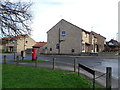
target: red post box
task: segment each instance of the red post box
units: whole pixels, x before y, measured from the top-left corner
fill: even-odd
[[[32,49],[32,61],[36,60],[37,58],[36,53],[36,49]]]

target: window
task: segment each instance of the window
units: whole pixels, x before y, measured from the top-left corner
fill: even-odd
[[[65,36],[66,34],[66,32],[64,31],[62,31],[62,36]]]
[[[56,49],[59,49],[59,44],[56,44]]]
[[[92,43],[92,47],[91,50],[95,49],[94,48],[94,45]]]
[[[85,45],[83,43],[82,45],[82,50],[84,50],[85,49]]]
[[[47,47],[44,48],[47,49]]]
[[[72,53],[76,51],[74,49],[70,50],[72,51]]]
[[[50,48],[50,51],[52,51],[52,48]]]
[[[17,41],[13,40],[12,43],[15,43]]]
[[[86,39],[87,37],[87,33],[86,32],[84,36],[85,36]]]
[[[92,39],[94,39],[94,35],[92,35]]]

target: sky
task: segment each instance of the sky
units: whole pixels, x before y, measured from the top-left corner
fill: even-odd
[[[33,2],[33,4],[31,8],[31,11],[33,15],[33,19],[31,27],[33,31],[32,30],[31,36],[34,40],[38,42],[41,41],[47,41],[47,33],[45,33],[49,30],[57,23],[62,19],[64,19],[79,27],[84,29],[87,31],[94,31],[99,34],[107,38],[107,41],[111,39],[117,39],[118,27],[118,1],[120,0],[29,0],[31,1]],[[14,1],[16,0],[12,0],[10,1]],[[28,0],[24,0],[24,1],[28,1]]]

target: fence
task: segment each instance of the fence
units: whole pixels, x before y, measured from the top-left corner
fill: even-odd
[[[24,62],[24,64],[23,64],[22,59],[20,55],[16,55],[15,59],[14,61],[14,56],[10,58],[12,58],[12,60],[8,57],[5,56],[7,55],[3,56],[3,63],[6,64],[6,63],[9,64],[7,63],[19,65],[25,65],[29,66],[38,67],[49,68],[55,70],[55,69],[64,70],[72,71],[77,72],[77,59],[76,58],[72,58],[72,60],[73,61],[69,62],[71,60],[67,60],[69,59],[63,61],[62,59],[54,58],[54,57],[47,61],[43,59],[44,61],[46,61],[41,63],[37,61],[33,61],[33,63],[31,57],[27,58],[25,58],[25,60],[28,59],[30,60],[31,58],[31,62],[27,63],[28,62]],[[40,58],[38,58],[38,60],[43,60]]]
[[[67,59],[63,61],[61,61],[63,60],[59,58],[58,60],[58,58],[54,58],[54,57],[48,61],[40,63],[36,60],[36,61],[29,63],[25,63],[23,64],[19,61],[21,60],[19,56],[16,56],[16,60],[15,60],[14,64],[19,65],[26,65],[30,66],[37,67],[49,68],[55,70],[55,69],[66,70],[77,72],[77,66],[78,68],[78,76],[80,73],[80,68],[81,68],[93,75],[93,90],[95,87],[95,80],[105,75],[106,75],[106,88],[109,90],[111,89],[111,78],[112,78],[111,74],[112,70],[111,67],[107,67],[106,69],[106,73],[103,74],[97,77],[95,77],[95,71],[90,68],[88,68],[88,67],[83,65],[79,63],[80,64],[76,64],[79,62],[77,62],[77,58],[72,58],[72,59],[71,63],[69,59]],[[7,61],[7,57],[5,55],[4,57],[4,61],[3,59],[4,62],[3,63],[5,64],[9,62],[9,63],[11,62]]]
[[[112,82],[111,84],[112,76],[112,68],[110,67],[106,67],[106,73],[103,74],[97,77],[95,77],[95,71],[90,68],[88,68],[88,67],[81,64],[78,64],[78,76],[80,73],[80,68],[81,68],[90,73],[93,75],[93,90],[95,89],[95,79],[97,79],[105,75],[106,75],[106,88],[107,90],[111,90],[111,86]]]

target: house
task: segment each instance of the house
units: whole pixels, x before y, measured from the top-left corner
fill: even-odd
[[[100,52],[104,50],[104,43],[106,38],[102,36],[101,35],[94,32],[93,31],[89,32],[81,28],[80,28],[77,26],[63,19],[60,21],[47,32],[47,44],[48,54],[80,54],[82,52]]]
[[[101,52],[105,49],[104,45],[106,40],[106,38],[101,35],[96,33],[97,32],[91,31],[90,34],[90,40],[91,48],[91,52]]]
[[[81,44],[82,39],[81,32],[82,34],[82,29],[62,19],[61,21],[60,21],[47,32],[47,42],[48,54],[79,54],[82,50],[82,42]]]
[[[120,44],[117,40],[111,39],[110,41],[106,42],[106,51],[111,51],[109,52],[114,51],[119,51],[120,49]]]
[[[44,52],[44,54],[47,53],[47,45],[46,47],[47,43],[48,42],[35,42],[37,43],[33,46],[32,47],[36,49],[37,49],[37,53],[43,54]]]
[[[90,32],[83,30],[82,31],[82,52],[91,52],[90,47],[91,47],[90,40]]]
[[[17,35],[19,36],[11,37],[6,37],[2,38],[2,46],[4,51],[11,52],[18,52],[19,53],[23,50],[25,50],[29,48],[33,48],[31,47],[36,43],[30,36],[26,35]]]

